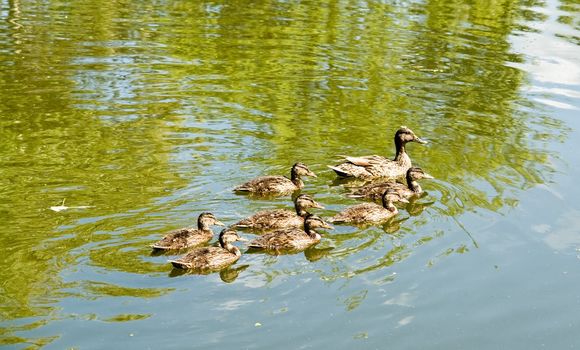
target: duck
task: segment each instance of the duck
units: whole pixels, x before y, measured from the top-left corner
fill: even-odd
[[[397,192],[401,198],[409,199],[413,197],[418,196],[424,192],[417,180],[426,179],[433,179],[435,178],[424,171],[424,170],[419,167],[412,167],[407,170],[406,178],[407,185],[397,182],[386,182],[369,184],[354,190],[347,196],[354,198],[365,198],[373,200],[379,200],[384,192],[389,189],[391,189]]]
[[[375,203],[362,203],[347,208],[328,220],[334,223],[351,223],[356,225],[360,225],[385,222],[397,214],[399,210],[392,204],[395,201],[406,203],[410,202],[405,198],[400,196],[398,192],[392,189],[387,189],[382,196],[382,206]]]
[[[210,270],[221,270],[235,263],[242,255],[240,249],[231,244],[236,241],[248,241],[240,236],[233,228],[224,228],[219,235],[219,246],[197,248],[178,259],[169,261],[175,268],[182,269],[189,269],[205,271]]]
[[[290,174],[291,174],[290,178],[283,176],[261,176],[251,180],[234,188],[234,192],[248,192],[260,195],[284,195],[292,193],[303,188],[304,186],[301,176],[317,177],[315,173],[310,170],[304,163],[298,162],[292,166]]]
[[[274,251],[277,253],[281,250],[288,251],[302,251],[318,243],[321,239],[321,235],[313,229],[319,228],[332,229],[334,228],[331,226],[318,216],[313,214],[310,214],[305,217],[303,229],[299,228],[289,228],[277,230],[263,235],[253,240],[249,244],[250,248]]]
[[[340,177],[352,178],[369,179],[382,177],[391,178],[396,178],[404,176],[409,168],[412,167],[412,162],[405,149],[405,145],[409,142],[416,142],[422,144],[428,143],[417,136],[412,130],[405,126],[401,126],[395,133],[394,139],[396,150],[395,158],[392,160],[385,157],[376,155],[357,157],[344,156],[345,162],[334,166],[327,166],[331,169]]]
[[[207,243],[213,237],[213,233],[209,226],[215,225],[226,226],[221,222],[211,213],[207,212],[204,212],[199,215],[197,222],[197,229],[191,228],[182,228],[168,232],[161,240],[151,245],[152,248],[158,250],[175,250],[187,248]]]
[[[255,231],[264,231],[292,227],[302,227],[304,224],[304,218],[308,213],[305,209],[312,208],[317,208],[324,209],[324,207],[318,203],[310,196],[306,194],[301,194],[294,199],[295,212],[290,210],[282,209],[266,210],[260,211],[253,215],[236,223],[232,226],[238,229],[249,229]]]

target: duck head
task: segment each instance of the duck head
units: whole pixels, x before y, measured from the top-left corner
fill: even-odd
[[[331,230],[334,229],[332,226],[327,223],[321,218],[318,216],[313,214],[309,214],[305,219],[305,223],[304,224],[306,233],[313,229],[319,228],[323,228]]]
[[[311,208],[317,208],[324,209],[324,207],[318,203],[310,196],[306,194],[301,194],[295,198],[295,207],[296,211],[299,216],[303,216],[307,214],[306,209]]]
[[[421,144],[425,144],[428,142],[424,140],[423,140],[417,136],[415,134],[412,130],[405,126],[401,126],[397,131],[395,135],[395,143],[403,145],[407,143],[408,142],[416,142]]]
[[[248,240],[242,237],[232,228],[226,228],[221,231],[221,232],[219,236],[219,244],[224,248],[229,244],[238,241],[246,241]]]
[[[198,228],[201,229],[207,230],[212,225],[225,226],[223,223],[218,220],[217,219],[213,214],[208,212],[203,212],[198,218]]]
[[[317,177],[316,174],[311,171],[304,163],[298,162],[293,165],[291,170],[291,174],[293,178],[297,176],[306,176]]]
[[[399,195],[399,193],[393,189],[389,189],[384,192],[384,193],[382,197],[382,201],[383,207],[391,211],[392,212],[397,213],[398,211],[396,207],[394,206],[393,202],[409,203],[409,201],[405,198]]]
[[[413,181],[415,180],[426,179],[433,179],[435,178],[424,171],[424,170],[419,167],[412,167],[407,170],[407,179],[409,179]]]
[[[425,172],[421,168],[417,167],[412,167],[407,170],[406,178],[408,187],[416,193],[421,193],[422,189],[417,180],[424,179],[434,179],[434,177]]]

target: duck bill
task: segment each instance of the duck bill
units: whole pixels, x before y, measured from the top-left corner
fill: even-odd
[[[325,207],[320,204],[316,202],[313,203],[313,208],[325,209]]]
[[[405,198],[399,198],[397,201],[401,203],[409,203],[409,200]]]
[[[216,219],[214,225],[223,226],[225,226],[225,224],[217,220]]]
[[[427,141],[422,139],[418,137],[414,137],[416,138],[412,141],[422,144],[428,144],[428,142]]]
[[[247,239],[242,237],[238,237],[237,241],[245,242],[249,242],[249,240]]]
[[[435,179],[432,175],[425,173],[423,175],[424,180],[425,179]]]
[[[307,173],[307,177],[308,176],[312,177],[317,178],[317,176],[314,172],[310,171]]]

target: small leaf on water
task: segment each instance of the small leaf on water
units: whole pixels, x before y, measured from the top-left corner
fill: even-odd
[[[62,205],[58,206],[54,206],[50,207],[50,210],[57,212],[63,211],[69,209],[85,209],[94,207],[92,206],[79,206],[69,207]]]
[[[54,212],[58,212],[68,209],[68,207],[61,205],[59,206],[52,206],[51,205],[50,210],[56,211]]]

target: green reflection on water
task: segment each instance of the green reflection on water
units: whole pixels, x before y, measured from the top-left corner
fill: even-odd
[[[314,167],[321,177],[306,188],[334,209],[352,202],[343,198],[341,186],[330,186],[335,175],[322,169],[340,154],[362,155],[371,154],[393,155],[392,134],[403,123],[431,141],[430,147],[409,146],[410,157],[438,180],[424,184],[431,197],[407,210],[413,218],[411,228],[405,221],[392,228],[355,230],[325,236],[326,243],[303,254],[310,263],[327,259],[329,267],[315,272],[327,282],[387,268],[405,259],[418,248],[446,235],[442,230],[424,232],[404,243],[393,244],[440,220],[459,226],[462,213],[501,212],[518,204],[518,192],[549,181],[554,171],[546,145],[566,139],[566,125],[537,111],[533,103],[521,96],[520,89],[527,75],[513,66],[525,57],[510,50],[509,36],[535,30],[532,25],[546,18],[531,7],[543,5],[532,1],[431,1],[396,4],[339,1],[291,3],[265,2],[200,3],[194,2],[154,3],[111,2],[104,5],[86,1],[40,3],[3,2],[0,29],[0,187],[2,195],[0,206],[0,243],[6,252],[0,257],[1,319],[7,320],[51,315],[60,299],[80,295],[158,298],[173,289],[93,281],[95,270],[107,276],[123,273],[166,277],[170,268],[150,255],[146,246],[163,232],[209,206],[216,210],[243,202],[249,212],[254,204],[223,194],[236,183],[267,170],[286,174],[289,165],[299,159]],[[222,273],[222,281],[232,282],[242,273],[257,274],[268,284],[295,271],[275,270],[276,258],[264,257],[259,271],[245,271],[246,265]],[[478,244],[465,228],[466,237],[438,255],[425,258],[428,265],[452,253],[467,253]],[[57,214],[47,209],[65,199],[69,206],[95,206],[90,210],[72,210]],[[560,22],[579,28],[571,18],[578,10],[564,0]],[[356,309],[367,293],[343,298],[348,310]],[[113,321],[149,318],[149,314],[122,314],[108,319]],[[362,256],[369,255],[352,266],[340,265],[341,260]],[[564,34],[574,43],[578,36]],[[212,183],[221,185],[216,195]]]
[[[110,322],[126,322],[130,321],[143,320],[148,318],[152,316],[148,314],[120,314],[113,317],[109,318],[103,321]]]

